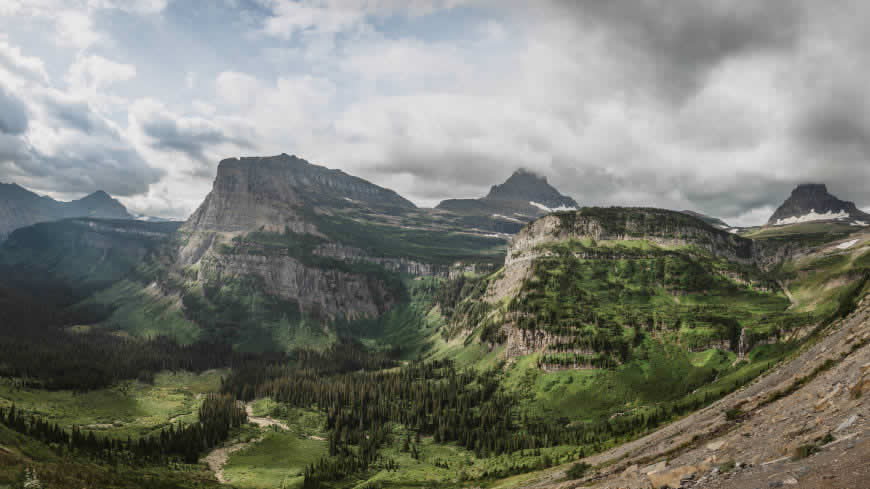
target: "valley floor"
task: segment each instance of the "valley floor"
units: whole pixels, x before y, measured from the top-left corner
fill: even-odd
[[[520,487],[532,489],[567,489],[590,487],[613,489],[677,487],[750,489],[772,487],[822,488],[859,488],[870,487],[870,384],[870,297],[865,297],[855,313],[837,324],[794,359],[750,385],[705,408],[645,437],[583,460],[594,467],[583,480],[565,481],[566,466],[506,480],[497,488]]]

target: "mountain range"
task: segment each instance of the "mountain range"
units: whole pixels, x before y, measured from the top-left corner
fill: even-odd
[[[132,217],[123,205],[103,191],[97,191],[81,199],[68,202],[57,201],[45,196],[40,196],[16,184],[6,184],[0,183],[0,242],[15,229],[41,222],[77,217],[86,217],[120,219],[131,219]]]
[[[419,208],[393,191],[345,173],[283,155],[221,160],[210,193],[184,224],[103,218],[98,212],[109,197],[102,193],[76,202],[90,216],[60,219],[14,229],[0,247],[0,375],[11,382],[0,382],[0,485],[44,477],[48,487],[175,488],[236,486],[253,488],[432,487],[580,487],[601,481],[615,488],[683,487],[742,476],[750,480],[806,473],[778,466],[791,456],[809,471],[827,469],[822,456],[843,456],[867,412],[860,396],[869,392],[870,332],[870,235],[850,207],[815,186],[798,187],[775,222],[815,212],[833,220],[779,224],[752,235],[699,212],[630,207],[580,207],[539,176],[521,169],[480,199],[449,200],[432,209]],[[782,413],[807,422],[796,427]],[[36,196],[47,207],[63,204]]]

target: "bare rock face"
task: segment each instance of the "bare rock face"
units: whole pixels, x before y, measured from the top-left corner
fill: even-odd
[[[779,207],[771,217],[767,224],[773,226],[819,221],[832,220],[859,223],[864,226],[870,225],[870,215],[859,210],[853,202],[843,201],[828,192],[826,185],[809,183],[797,186],[786,201]]]
[[[282,232],[286,229],[299,233],[315,233],[315,229],[310,223],[306,223],[301,212],[303,206],[310,207],[338,205],[349,200],[362,203],[386,212],[395,212],[415,208],[414,204],[390,190],[337,170],[331,170],[308,162],[295,156],[281,155],[271,157],[231,158],[220,162],[212,191],[200,207],[187,222],[185,229],[189,231],[200,230],[231,232],[249,231],[263,228],[268,231]]]
[[[377,317],[394,305],[396,299],[385,285],[364,275],[350,273],[332,269],[308,267],[291,257],[238,254],[227,255],[209,254],[200,263],[200,279],[208,283],[220,283],[223,279],[243,276],[261,278],[267,293],[278,298],[299,302],[301,312],[324,319]]]
[[[578,239],[629,241],[634,240],[645,240],[664,246],[681,246],[692,245],[705,249],[717,256],[741,263],[754,263],[753,241],[749,240],[715,228],[697,218],[678,212],[646,208],[587,208],[579,211],[550,215],[535,221],[515,236],[509,249],[506,264],[521,260],[532,259],[536,247],[542,244]]]
[[[212,191],[181,229],[182,242],[175,261],[179,267],[195,266],[196,280],[204,284],[218,284],[238,277],[255,277],[262,281],[266,293],[290,301],[298,302],[303,312],[326,319],[377,317],[393,305],[397,298],[385,283],[369,274],[344,271],[325,265],[314,265],[285,254],[268,253],[251,247],[237,249],[231,246],[233,238],[257,231],[314,235],[325,238],[318,230],[313,216],[355,203],[385,214],[398,214],[415,206],[394,192],[345,173],[315,165],[296,157],[284,154],[272,157],[234,158],[223,160],[219,165]],[[425,274],[432,273],[428,265],[400,259],[370,259],[359,250],[328,241],[315,251],[317,255],[348,263],[361,262],[377,263],[389,270]]]

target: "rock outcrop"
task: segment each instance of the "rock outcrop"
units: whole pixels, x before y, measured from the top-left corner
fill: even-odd
[[[303,208],[341,206],[356,202],[389,213],[415,208],[414,204],[392,191],[343,172],[312,164],[298,157],[283,154],[271,157],[230,158],[220,162],[212,191],[183,227],[187,231],[245,232],[260,229],[281,232],[288,230],[299,233],[313,233],[317,230],[301,215]]]
[[[822,184],[802,184],[793,190],[788,199],[776,210],[767,223],[768,226],[776,226],[803,223],[817,221],[834,221],[845,222],[863,226],[870,226],[870,215],[858,209],[853,202],[843,201],[828,192],[826,185]]]
[[[575,239],[590,239],[596,241],[627,241],[646,240],[662,246],[695,246],[706,250],[716,256],[746,264],[755,263],[754,246],[752,241],[715,228],[697,218],[678,212],[648,208],[614,208],[585,208],[578,211],[553,214],[539,219],[527,226],[514,237],[508,251],[506,267],[516,262],[534,259],[539,245]]]

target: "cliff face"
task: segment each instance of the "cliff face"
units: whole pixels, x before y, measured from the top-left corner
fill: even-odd
[[[368,317],[377,317],[395,304],[397,298],[384,282],[367,275],[346,272],[337,269],[310,267],[289,256],[270,256],[246,254],[224,254],[210,253],[200,263],[199,277],[204,283],[217,284],[239,277],[257,277],[261,279],[266,293],[281,299],[298,302],[301,312],[312,316],[325,319],[345,318],[356,319]]]
[[[237,278],[255,277],[261,281],[267,294],[298,303],[303,313],[326,319],[377,317],[396,302],[396,292],[376,273],[360,270],[350,265],[361,262],[378,263],[388,270],[421,274],[432,274],[431,266],[410,261],[367,258],[362,251],[330,241],[318,229],[314,215],[329,214],[352,205],[386,215],[395,215],[415,208],[413,204],[392,191],[339,171],[311,164],[299,158],[283,154],[276,157],[228,159],[220,163],[212,191],[181,229],[182,244],[177,254],[176,264],[181,268],[194,266],[197,282],[212,286]],[[247,244],[241,247],[236,240],[254,232],[316,237],[323,242],[312,254],[333,260],[320,263],[308,256],[295,256],[286,248],[272,248]]]
[[[587,238],[597,241],[611,240],[622,241],[646,240],[664,246],[697,246],[719,257],[746,264],[754,263],[753,241],[714,228],[701,220],[682,213],[658,209],[624,208],[585,208],[579,211],[549,215],[539,219],[527,226],[515,236],[508,250],[506,265],[533,258],[535,248],[540,244]]]
[[[300,213],[301,207],[325,207],[345,205],[349,202],[357,202],[385,212],[398,212],[415,208],[414,204],[390,190],[342,172],[311,164],[300,158],[284,154],[272,157],[231,158],[220,162],[212,191],[185,225],[185,230],[192,231],[196,230],[238,232],[264,228],[271,231],[282,232],[287,228],[295,232],[304,233],[316,232],[313,227],[305,223]]]

